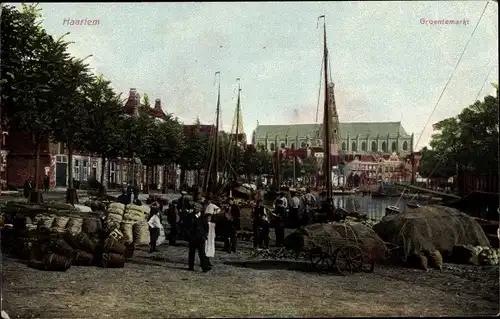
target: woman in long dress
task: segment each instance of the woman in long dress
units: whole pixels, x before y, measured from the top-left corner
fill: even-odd
[[[211,267],[210,258],[215,256],[215,220],[215,215],[219,213],[222,210],[218,206],[213,203],[210,197],[207,198],[208,204],[205,209],[205,214],[210,216],[209,221],[209,230],[205,247],[205,251],[208,262]]]

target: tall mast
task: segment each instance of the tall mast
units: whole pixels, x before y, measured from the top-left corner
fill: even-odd
[[[213,148],[212,153],[212,159],[211,176],[210,187],[212,192],[215,192],[218,182],[218,166],[219,155],[218,157],[219,149],[219,133],[220,111],[220,73],[218,70],[215,74],[217,81],[217,75],[219,75],[218,88],[217,104],[216,111],[216,118],[215,131]]]
[[[328,100],[329,95],[328,92],[328,51],[326,41],[326,20],[324,14],[317,19],[323,18],[324,22],[324,79],[325,83],[324,106],[324,117],[323,121],[324,135],[324,168],[326,187],[326,194],[327,199],[333,198],[332,189],[331,162],[331,122],[330,124],[331,117],[329,105]]]
[[[238,145],[239,138],[239,134],[240,116],[240,95],[241,89],[240,78],[237,78],[238,86],[238,96],[237,100],[236,117],[236,145]]]
[[[277,190],[279,193],[280,189],[281,183],[280,177],[281,177],[280,167],[281,169],[280,149],[278,143],[279,142],[278,137],[276,134],[275,139],[275,144],[276,156],[275,154],[276,160],[276,168],[275,172],[276,176],[276,184]]]

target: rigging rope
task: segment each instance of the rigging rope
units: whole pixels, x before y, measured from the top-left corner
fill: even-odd
[[[315,122],[317,123],[318,122],[319,108],[320,99],[321,93],[321,86],[323,75],[323,69],[324,59],[324,55],[323,55],[321,64],[320,73],[319,87],[317,103],[316,116]]]
[[[444,93],[452,79],[471,41],[482,18],[490,1],[488,1],[485,5],[481,14],[468,40],[466,43],[464,48],[455,66],[438,99],[425,125],[421,132],[416,144],[417,145],[422,137],[424,132],[436,110],[439,103],[444,94]],[[403,195],[407,188],[406,185],[401,195],[398,200],[396,205],[398,205]]]
[[[494,63],[493,65],[488,72],[487,75],[484,80],[474,100],[474,104],[477,100],[478,101],[479,96],[483,89],[485,84],[487,81],[492,70],[494,69],[495,65]],[[429,175],[429,178],[431,178],[440,165],[444,162],[441,161],[443,160],[446,153],[444,153],[439,157],[437,162],[435,166]],[[418,193],[417,191],[410,200],[411,201],[415,198]]]

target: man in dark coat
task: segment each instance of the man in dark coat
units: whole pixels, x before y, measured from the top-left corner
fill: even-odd
[[[48,175],[46,174],[44,178],[44,191],[47,192],[48,192],[50,185],[50,179]]]
[[[24,197],[28,199],[33,189],[33,186],[32,177],[29,177],[25,182],[23,187]]]
[[[275,215],[276,221],[275,226],[276,242],[276,246],[282,246],[284,242],[284,237],[286,213],[287,208],[288,204],[283,192],[280,192],[278,197],[275,201],[274,205],[275,209]]]
[[[208,217],[200,211],[193,211],[189,216],[189,247],[188,262],[189,270],[194,271],[195,255],[197,250],[199,258],[201,267],[203,272],[208,272],[211,268],[208,263],[208,260],[205,253],[205,247],[206,241],[208,237],[209,228],[208,223]]]
[[[269,244],[269,229],[270,227],[265,208],[262,203],[260,199],[257,199],[254,205],[252,213],[253,225],[254,248],[268,248]]]
[[[240,228],[240,210],[239,206],[235,204],[233,198],[229,198],[229,206],[225,214],[224,239],[224,250],[228,252],[236,252],[237,242],[237,232]]]
[[[169,244],[172,246],[177,246],[176,241],[178,234],[178,224],[180,220],[179,212],[177,207],[178,203],[176,202],[172,202],[169,206],[167,214],[167,221],[170,226],[169,239]]]

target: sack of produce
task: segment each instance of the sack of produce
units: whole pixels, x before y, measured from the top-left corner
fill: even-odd
[[[499,262],[499,258],[497,249],[493,249],[486,247],[481,250],[481,251],[478,255],[478,260],[480,265],[485,265],[490,266],[497,265]]]
[[[109,221],[114,221],[121,222],[123,220],[123,216],[118,214],[112,213],[110,213],[108,214],[106,219]]]
[[[63,232],[70,219],[69,217],[65,216],[57,216],[54,220],[52,227],[60,230],[60,232]]]
[[[123,220],[128,221],[133,221],[135,222],[144,220],[144,213],[142,212],[137,211],[133,210],[127,210],[124,215],[123,218]]]
[[[55,215],[43,215],[40,220],[38,226],[41,227],[49,229],[51,228],[56,217]]]
[[[120,231],[123,233],[125,242],[133,242],[134,237],[133,236],[133,228],[134,222],[130,222],[124,221],[120,223]]]
[[[124,210],[118,208],[110,207],[112,208],[108,208],[107,211],[108,215],[110,213],[121,215],[125,214],[124,213]]]
[[[121,203],[115,202],[111,203],[110,203],[108,207],[108,211],[110,209],[118,209],[122,211],[126,210],[125,209],[125,205]]]
[[[148,245],[149,243],[149,226],[147,222],[146,221],[142,221],[133,225],[133,231],[134,243],[137,245]]]
[[[81,232],[82,231],[83,219],[79,217],[74,217],[70,218],[66,226],[66,229],[70,231],[69,232],[73,234],[77,234]]]
[[[101,221],[101,219],[97,218],[85,218],[83,219],[82,230],[83,232],[89,234],[94,234],[98,232],[98,230],[102,228]]]

